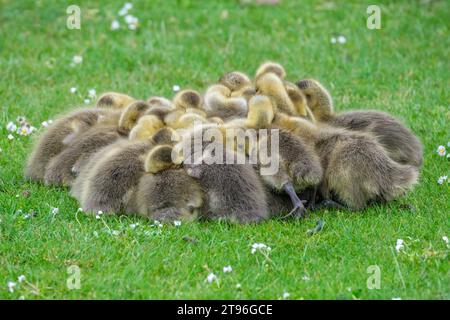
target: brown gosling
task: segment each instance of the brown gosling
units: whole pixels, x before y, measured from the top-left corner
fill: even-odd
[[[266,74],[269,73],[273,73],[277,75],[281,80],[285,80],[286,72],[284,68],[281,64],[275,62],[269,61],[266,62],[260,65],[256,72],[255,77],[256,81],[261,77]]]
[[[288,93],[282,80],[274,73],[270,72],[262,75],[256,80],[256,88],[259,93],[267,96],[271,98],[275,113],[282,112],[286,113],[290,115],[295,115],[296,111],[295,107]]]
[[[247,113],[247,101],[243,97],[232,98],[230,97],[231,93],[230,89],[223,85],[219,84],[218,85],[214,85],[208,88],[205,94],[204,101],[205,99],[205,108],[208,117],[218,117],[226,121],[236,117],[244,117]]]
[[[225,74],[219,79],[219,84],[220,84],[228,88],[231,92],[238,91],[239,91],[251,85],[252,84],[250,78],[245,74],[241,72],[237,71],[233,71]]]
[[[133,102],[137,100],[136,99],[125,94],[113,92],[108,92],[103,94],[102,94],[97,101],[97,107],[101,108],[105,108],[122,109],[126,107]]]
[[[114,213],[120,213],[124,211],[128,199],[139,182],[141,176],[145,173],[144,166],[145,157],[151,149],[160,143],[169,143],[169,136],[171,140],[174,134],[173,129],[164,127],[147,139],[127,140],[125,141],[121,140],[100,150],[91,157],[72,185],[71,193],[80,203],[84,211],[95,212],[100,211]],[[150,132],[145,127],[145,121],[138,126],[145,132]],[[136,136],[143,138],[142,134],[136,132]]]
[[[192,221],[201,215],[201,210],[203,203],[203,191],[199,183],[189,176],[182,167],[173,165],[171,159],[172,151],[172,147],[168,145],[162,145],[156,147],[150,151],[145,160],[145,169],[146,173],[140,178],[139,183],[135,189],[131,194],[127,202],[126,211],[131,214],[134,213],[153,220],[168,222],[179,220]]]
[[[267,145],[267,150],[271,150],[271,143],[278,143],[278,154],[271,157],[278,157],[279,163],[279,168],[277,172],[273,174],[261,174],[261,177],[268,187],[277,192],[284,192],[288,194],[294,207],[287,216],[302,217],[306,214],[306,208],[297,194],[309,188],[314,188],[321,182],[323,175],[323,171],[320,163],[320,159],[316,153],[313,146],[305,139],[296,135],[288,130],[278,122],[274,122],[275,116],[272,104],[269,98],[265,96],[255,96],[250,100],[249,109],[246,126],[250,128],[260,129],[264,128],[268,129],[278,129],[278,141],[272,141],[274,138],[272,130],[268,130],[268,137],[259,139],[259,144],[258,148],[262,148],[263,144]]]
[[[319,195],[323,200],[318,206],[311,202],[312,208],[319,208],[323,206],[338,208],[347,208],[353,210],[360,210],[373,202],[384,202],[398,198],[412,188],[417,181],[418,174],[416,169],[412,166],[399,164],[391,159],[384,149],[372,135],[330,126],[318,126],[304,119],[283,116],[276,119],[275,123],[279,123],[304,140],[313,144],[318,155],[323,169],[323,179],[318,187]]]
[[[74,110],[67,114],[61,116],[52,124],[47,129],[39,138],[28,160],[25,170],[25,177],[34,181],[43,181],[47,165],[51,159],[63,151],[72,140],[78,135],[83,133],[89,128],[99,123],[108,124],[115,123],[120,115],[121,109],[124,105],[124,99],[122,94],[116,93],[108,93],[107,97],[108,103],[104,100],[100,99],[96,108],[85,108]]]
[[[384,148],[392,159],[398,163],[412,165],[419,169],[423,162],[423,145],[410,129],[406,128],[404,125],[387,113],[373,110],[360,110],[334,113],[332,99],[329,93],[317,80],[311,79],[305,79],[298,82],[298,86],[304,93],[308,100],[308,104],[318,121],[334,127],[343,128],[354,131],[371,133]]]

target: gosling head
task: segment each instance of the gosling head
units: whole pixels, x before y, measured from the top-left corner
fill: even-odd
[[[302,92],[296,85],[291,83],[287,83],[286,86],[286,90],[294,106],[296,115],[299,116],[306,118],[308,117],[308,111],[307,100],[305,96]]]
[[[187,110],[188,109],[201,109],[202,105],[202,98],[200,94],[196,91],[194,90],[181,90],[174,98],[173,104],[174,104],[176,108]]]
[[[179,117],[174,125],[175,129],[187,129],[195,127],[198,124],[206,124],[210,122],[203,116],[199,114],[195,113],[185,113]]]
[[[251,81],[249,77],[245,74],[241,72],[237,71],[233,71],[225,74],[219,79],[219,83],[225,86],[230,90],[232,91],[236,91],[241,90],[244,86],[248,86],[251,85]]]
[[[325,120],[329,118],[333,113],[333,104],[331,96],[327,90],[315,79],[304,79],[297,82],[298,88],[303,92],[307,100],[308,105],[315,117],[319,120]]]
[[[273,106],[271,100],[267,96],[261,95],[255,95],[250,99],[249,104],[249,110],[247,115],[246,126],[250,128],[256,128],[254,129],[264,128],[268,128],[273,121],[274,117],[274,113]]]
[[[151,150],[148,154],[145,161],[145,171],[154,174],[166,170],[177,167],[179,166],[175,163],[179,163],[178,154],[174,150],[172,146],[168,145],[158,145]]]
[[[160,129],[152,136],[152,138],[153,142],[158,145],[173,145],[181,141],[181,137],[179,133],[173,129],[169,127],[164,127]]]
[[[109,92],[102,94],[99,98],[96,104],[97,107],[101,108],[122,109],[126,107],[135,101],[137,101],[135,99],[127,95],[119,93],[113,92]]]
[[[257,79],[267,73],[275,73],[280,79],[284,79],[286,75],[285,69],[282,65],[275,62],[269,61],[268,61],[264,63],[257,69],[255,79]]]
[[[160,129],[164,127],[164,123],[161,119],[154,115],[143,115],[139,120],[135,126],[131,130],[129,136],[129,140],[136,140],[147,139],[153,136]]]
[[[143,101],[135,101],[126,108],[122,113],[119,120],[119,129],[126,131],[130,131],[136,124],[140,117],[144,115],[150,108],[150,106],[147,102]]]
[[[169,99],[163,97],[153,96],[155,97],[150,97],[147,101],[148,104],[152,107],[159,107],[167,109],[174,109],[174,105],[173,104]]]

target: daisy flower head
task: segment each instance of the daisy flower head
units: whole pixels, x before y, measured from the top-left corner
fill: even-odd
[[[337,39],[338,43],[343,44],[345,44],[347,40],[345,39],[347,38],[342,35],[339,35]]]
[[[443,236],[442,239],[446,244],[449,244],[449,238],[447,236]]]
[[[181,90],[179,89],[181,89],[179,85],[173,85],[173,88],[172,88],[174,92],[177,92]]]
[[[139,223],[132,223],[134,224],[130,224],[130,228],[133,230],[137,228],[139,225]]]
[[[437,179],[439,180],[437,181],[439,185],[440,185],[444,184],[445,180],[446,182],[448,178],[447,176],[441,176]]]
[[[111,30],[113,30],[113,31],[118,29],[120,28],[120,24],[119,21],[115,20],[113,20],[111,24]]]
[[[7,136],[8,140],[13,140],[14,138],[15,137],[11,134],[10,134]]]
[[[212,283],[218,280],[217,276],[213,273],[211,273],[213,272],[209,273],[206,279],[206,280],[208,283]]]
[[[288,292],[284,292],[283,295],[283,299],[288,299],[290,297],[290,293]]]
[[[229,264],[228,266],[223,267],[223,271],[224,273],[228,273],[232,272],[233,269],[232,268]]]
[[[396,245],[395,247],[397,252],[401,252],[399,251],[402,250],[404,247],[404,241],[401,239],[397,239]]]
[[[11,281],[10,280],[7,284],[8,290],[11,294],[12,293],[14,292],[14,288],[15,288],[17,284],[15,282]]]
[[[17,126],[14,122],[10,121],[6,126],[6,129],[10,132],[15,132],[17,130]]]
[[[72,62],[72,63],[76,65],[77,64],[81,64],[83,61],[83,57],[80,55],[75,55],[74,57],[73,55]]]
[[[18,278],[18,282],[21,283],[25,281],[26,279],[27,278],[23,275],[20,275]]]
[[[77,88],[75,87],[71,87],[70,90],[71,93],[74,94],[77,92]]]
[[[271,251],[271,247],[268,246],[263,243],[255,243],[252,245],[251,252],[252,254],[256,253],[258,251],[265,252],[269,252]]]
[[[446,155],[446,150],[445,146],[441,145],[440,145],[437,150],[438,155],[442,157]]]
[[[180,220],[176,220],[173,222],[176,227],[182,226],[180,225],[182,224]]]
[[[96,95],[96,90],[92,88],[93,89],[88,90],[88,94],[89,98],[94,99],[95,99]]]

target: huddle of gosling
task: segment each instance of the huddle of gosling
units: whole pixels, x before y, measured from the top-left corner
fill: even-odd
[[[399,198],[412,189],[417,182],[423,159],[423,146],[414,133],[389,114],[373,110],[361,110],[336,113],[330,93],[316,79],[304,79],[294,83],[286,79],[286,71],[282,65],[268,61],[260,66],[252,79],[243,72],[235,71],[224,74],[202,94],[194,90],[182,90],[171,99],[160,97],[138,100],[125,94],[110,92],[103,94],[98,100],[95,107],[78,109],[61,116],[40,136],[29,158],[25,171],[25,178],[51,186],[67,186],[85,212],[97,213],[137,215],[160,221],[207,219],[217,219],[240,223],[260,222],[275,216],[283,218],[301,218],[309,211],[324,208],[360,210],[374,203],[382,203]],[[242,148],[222,142],[223,157],[248,156],[251,151],[271,144],[276,131],[279,145],[278,153],[279,167],[273,174],[263,174],[265,163],[223,164],[211,161],[214,156],[204,144],[200,154],[190,153],[202,161],[189,162],[177,153],[182,144],[208,128],[214,128],[226,134],[228,128],[251,129],[268,129],[269,134]]]

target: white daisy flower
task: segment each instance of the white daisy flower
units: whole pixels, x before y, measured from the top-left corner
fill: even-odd
[[[73,56],[72,60],[73,64],[81,64],[83,60],[83,57],[80,55],[77,55]]]
[[[399,251],[402,250],[404,247],[404,241],[401,239],[397,239],[396,245],[395,247],[397,252],[401,252]]]
[[[129,2],[125,3],[123,8],[127,10],[129,10],[133,8],[133,4]]]
[[[125,22],[128,24],[134,24],[136,23],[138,19],[132,15],[130,13],[128,16],[127,14],[124,18]]]
[[[119,17],[120,16],[123,16],[127,14],[128,12],[129,11],[123,8],[118,12]]]
[[[402,300],[402,298],[400,297],[394,297],[390,300]]]
[[[241,288],[241,284],[239,282],[237,285],[236,283],[236,288],[239,289]]]
[[[290,297],[290,293],[286,292],[284,292],[283,295],[283,299],[288,299]]]
[[[447,176],[443,176],[439,177],[437,182],[439,182],[437,183],[441,185],[447,180]]]
[[[25,296],[21,295],[18,299],[19,300],[25,300]]]
[[[70,90],[71,93],[73,94],[77,92],[77,88],[75,87],[71,87]]]
[[[159,228],[163,227],[163,224],[156,220],[154,220],[154,222],[153,226],[159,227]]]
[[[50,126],[49,125],[48,121],[43,121],[41,124],[41,126],[46,127]]]
[[[12,293],[14,292],[14,288],[15,288],[17,284],[15,282],[9,281],[7,284],[8,290],[11,294]]]
[[[437,152],[440,157],[441,155],[441,157],[446,155],[446,150],[445,146],[442,146],[442,145],[438,147]]]
[[[182,223],[180,222],[182,221],[176,220],[172,223],[174,223],[174,225],[178,227],[179,225],[180,227]]]
[[[120,234],[120,231],[118,230],[112,230],[111,234],[115,236],[116,236]]]
[[[14,138],[15,137],[11,134],[10,133],[7,137],[9,140],[13,140]]]
[[[211,283],[218,280],[217,276],[213,273],[211,273],[207,275],[206,281],[209,283]]]
[[[306,275],[304,275],[303,277],[302,275],[302,280],[307,281],[311,280],[310,279],[310,277]]]
[[[100,219],[101,217],[102,214],[103,216],[103,211],[100,210],[97,212],[96,219]]]
[[[330,41],[332,44],[336,44],[337,43],[337,39],[334,37],[333,36],[330,40]]]
[[[137,228],[139,224],[140,223],[132,223],[134,224],[130,224],[130,228],[133,230]]]
[[[442,239],[445,243],[446,241],[446,244],[449,244],[449,240],[447,236],[443,236]]]
[[[228,273],[232,272],[233,269],[232,268],[229,264],[228,266],[223,267],[223,271],[224,273]]]
[[[7,124],[7,126],[6,127],[9,132],[15,132],[17,129],[17,125],[11,121]]]
[[[25,126],[21,126],[17,131],[17,135],[18,134],[22,136],[26,136],[32,133],[35,129],[34,127],[27,125],[23,125]]]
[[[23,275],[20,275],[18,278],[18,282],[21,283],[25,281],[26,279],[27,278]]]
[[[257,251],[271,251],[271,248],[263,243],[254,243],[252,246],[251,253],[253,254]]]
[[[92,99],[94,99],[96,96],[96,91],[95,89],[92,89],[88,90],[88,96]]]
[[[111,27],[110,26],[111,30],[116,30],[120,28],[120,24],[119,21],[115,20],[113,22],[112,20]]]
[[[346,42],[346,38],[344,36],[340,35],[339,37],[338,35],[337,41],[341,44],[345,44]]]
[[[174,85],[173,87],[173,91],[176,92],[180,91],[180,86],[178,85]]]
[[[136,30],[137,26],[136,24],[129,24],[128,26],[129,30]]]
[[[90,104],[91,100],[90,102],[90,99],[84,99],[84,103],[86,104]]]

